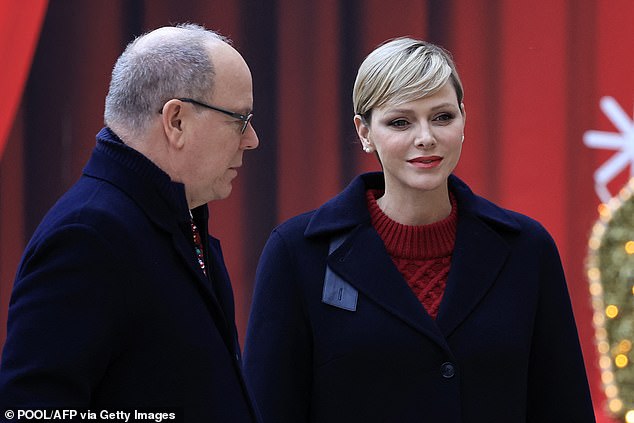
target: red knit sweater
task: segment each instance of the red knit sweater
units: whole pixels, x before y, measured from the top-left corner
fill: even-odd
[[[432,318],[436,318],[445,289],[454,245],[457,223],[457,206],[454,196],[450,195],[452,207],[450,215],[441,221],[426,225],[418,226],[410,226],[397,223],[382,212],[376,201],[384,193],[377,190],[368,190],[366,196],[368,207],[374,227],[385,244],[388,253],[396,266],[416,296]]]

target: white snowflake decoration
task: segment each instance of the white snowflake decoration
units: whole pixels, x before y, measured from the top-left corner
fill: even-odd
[[[608,203],[612,196],[607,186],[615,177],[629,165],[631,176],[634,176],[634,121],[627,115],[614,98],[610,97],[603,97],[600,101],[600,108],[613,124],[621,133],[617,133],[591,130],[585,132],[583,139],[586,146],[593,148],[613,150],[620,151],[614,155],[596,170],[594,174],[595,184],[595,190],[600,199],[604,203]]]

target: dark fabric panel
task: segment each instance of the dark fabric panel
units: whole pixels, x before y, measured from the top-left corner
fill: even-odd
[[[358,140],[353,121],[354,113],[352,99],[352,91],[358,68],[364,57],[360,36],[360,19],[358,11],[362,6],[360,0],[351,0],[340,3],[339,26],[340,30],[339,37],[341,41],[339,54],[340,82],[341,89],[339,99],[341,106],[341,112],[339,120],[341,153],[339,162],[341,178],[340,182],[342,187],[346,185],[353,179],[357,172],[361,146]]]
[[[122,51],[129,41],[135,36],[137,36],[144,32],[145,10],[145,5],[143,0],[128,0],[123,3],[123,10],[122,17],[123,15],[122,29],[125,35],[122,39],[123,42],[121,48]]]
[[[453,16],[452,11],[454,2],[451,0],[427,0],[427,25],[428,31],[427,40],[431,42],[442,46],[446,48],[450,48],[449,44],[449,37],[453,24]]]
[[[68,150],[64,148],[63,139],[64,124],[72,113],[73,106],[68,95],[72,82],[69,63],[75,64],[77,59],[73,55],[73,35],[70,30],[72,26],[59,24],[73,11],[73,2],[51,2],[42,29],[40,39],[25,92],[26,128],[25,149],[25,179],[26,183],[25,200],[25,225],[26,237],[29,238],[45,213],[71,182],[68,172],[70,160]]]
[[[255,271],[255,266],[263,246],[276,222],[278,207],[277,200],[277,178],[281,176],[278,172],[277,150],[279,115],[284,110],[278,110],[277,105],[278,82],[276,68],[278,57],[277,11],[279,6],[276,0],[263,0],[263,1],[243,3],[241,12],[243,26],[241,35],[243,40],[241,51],[252,71],[254,83],[254,114],[253,125],[257,132],[260,142],[258,149],[245,155],[243,173],[245,189],[243,193],[247,219],[239,224],[243,224],[248,238],[244,240],[244,255],[241,260],[244,266],[244,280],[240,281],[244,296],[250,301]]]

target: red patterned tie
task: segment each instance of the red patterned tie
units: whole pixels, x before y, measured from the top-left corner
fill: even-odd
[[[195,251],[198,262],[205,276],[207,275],[204,258],[203,247],[199,230],[192,219],[190,220],[191,226],[195,248]]]

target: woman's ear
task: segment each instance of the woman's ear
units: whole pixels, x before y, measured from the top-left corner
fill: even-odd
[[[373,151],[374,147],[369,139],[370,128],[366,120],[360,115],[358,114],[354,116],[354,122],[357,133],[360,141],[362,145],[363,150],[368,153]]]

